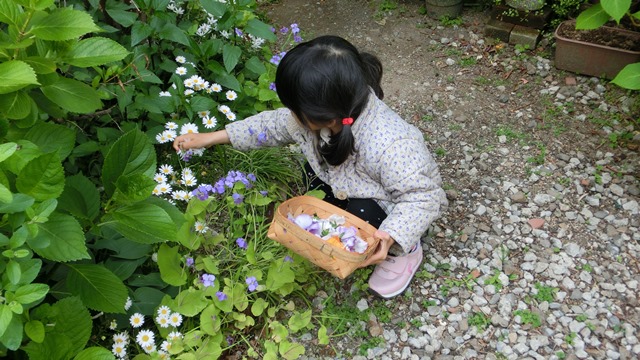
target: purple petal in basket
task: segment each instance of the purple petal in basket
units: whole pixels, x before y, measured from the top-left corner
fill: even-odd
[[[311,227],[314,222],[312,217],[310,215],[306,214],[301,214],[297,216],[293,219],[294,223],[299,226],[305,230],[307,230]]]

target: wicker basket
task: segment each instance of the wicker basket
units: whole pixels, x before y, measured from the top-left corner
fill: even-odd
[[[284,202],[278,207],[268,232],[268,237],[278,242],[339,278],[344,279],[350,274],[376,250],[379,240],[373,237],[376,228],[356,216],[317,198],[309,196],[298,196]],[[305,230],[288,219],[289,214],[295,217],[303,213],[322,218],[327,218],[334,214],[344,216],[346,226],[354,226],[358,229],[359,237],[367,242],[368,246],[363,255],[333,246],[317,236]]]

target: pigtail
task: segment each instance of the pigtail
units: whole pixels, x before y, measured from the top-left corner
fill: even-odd
[[[349,155],[353,153],[355,148],[355,140],[351,129],[354,119],[350,117],[342,119],[342,130],[338,134],[331,136],[330,143],[321,145],[318,149],[320,154],[330,165],[340,165],[347,159]]]
[[[383,69],[382,64],[376,56],[365,52],[359,53],[363,64],[363,71],[367,79],[367,82],[377,96],[381,101],[384,97],[384,93],[381,86],[381,82],[383,73]]]

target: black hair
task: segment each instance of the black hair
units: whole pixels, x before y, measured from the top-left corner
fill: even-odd
[[[375,55],[358,51],[356,47],[341,37],[326,35],[298,45],[284,55],[276,71],[276,89],[281,102],[295,114],[304,127],[311,123],[321,126],[335,119],[339,121],[345,118],[352,118],[355,122],[365,107],[372,89],[378,98],[382,99],[384,95],[380,85],[382,76],[382,64]],[[344,162],[354,150],[354,140],[350,125],[343,125],[341,132],[332,136],[328,144],[318,141],[318,152],[331,165],[338,165]]]

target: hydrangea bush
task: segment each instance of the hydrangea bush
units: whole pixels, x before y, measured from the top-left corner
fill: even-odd
[[[274,204],[295,193],[300,176],[296,157],[281,149],[267,149],[245,154],[226,147],[175,154],[169,143],[180,133],[215,130],[263,110],[280,106],[273,84],[276,65],[288,46],[302,39],[296,25],[276,30],[256,17],[254,0],[142,0],[127,2],[112,0],[24,1],[0,0],[0,167],[0,355],[26,353],[31,359],[160,358],[214,358],[237,350],[255,358],[296,358],[305,350],[289,336],[310,327],[311,311],[295,307],[292,295],[313,294],[314,272],[307,263],[265,237]],[[265,139],[261,129],[255,129],[256,138]],[[327,342],[326,329],[322,330],[320,342]]]

